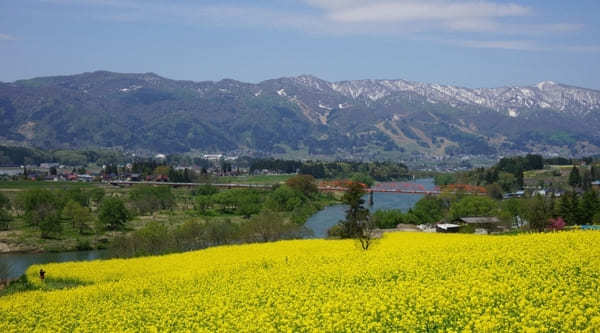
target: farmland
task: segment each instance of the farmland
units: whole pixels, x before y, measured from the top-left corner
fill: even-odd
[[[493,236],[398,233],[387,234],[368,251],[362,251],[353,240],[308,240],[216,247],[199,251],[155,257],[33,266],[26,273],[26,280],[13,285],[25,290],[18,292],[10,289],[0,300],[0,332],[38,330],[43,331],[72,330],[95,331],[155,330],[162,331],[368,331],[600,331],[600,232],[570,232]],[[47,272],[46,281],[41,283],[36,273],[42,268]]]

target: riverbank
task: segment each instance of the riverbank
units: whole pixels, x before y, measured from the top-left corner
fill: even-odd
[[[107,259],[111,257],[111,253],[107,250],[93,250],[89,251],[77,251],[54,253],[24,253],[0,254],[0,281],[19,279],[30,266],[36,264],[44,264],[62,262],[67,262],[90,261],[100,259]]]
[[[20,225],[14,229],[0,232],[0,254],[26,254],[49,253],[86,250],[99,249],[103,249],[107,247],[111,239],[115,237],[114,233],[92,234],[81,235],[75,230],[69,230],[66,226],[64,234],[57,238],[46,239],[41,237],[39,231],[34,228]]]
[[[11,240],[16,239],[21,232],[16,230],[12,231],[0,231],[0,254],[29,253],[36,253],[41,252],[40,249],[34,246],[28,246],[21,244],[12,242]]]

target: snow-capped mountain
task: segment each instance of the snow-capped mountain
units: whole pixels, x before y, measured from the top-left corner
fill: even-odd
[[[447,85],[431,84],[400,80],[361,80],[334,82],[327,82],[312,76],[303,75],[295,78],[297,82],[322,91],[330,89],[352,99],[368,98],[369,100],[376,101],[400,93],[411,93],[425,97],[429,101],[435,103],[444,103],[456,106],[462,104],[485,107],[509,114],[510,110],[521,109],[550,109],[560,111],[576,113],[587,113],[600,109],[600,91],[593,90],[565,85],[550,81],[546,81],[530,86],[472,89]]]
[[[529,86],[473,89],[446,85],[422,83],[404,80],[363,80],[331,82],[307,75],[268,80],[255,84],[230,80],[196,82],[171,80],[151,73],[127,74],[101,71],[68,76],[48,77],[0,84],[0,144],[25,144],[44,148],[83,147],[117,147],[125,149],[142,149],[164,153],[196,150],[211,152],[239,151],[266,154],[295,154],[339,158],[422,160],[456,156],[521,154],[531,152],[566,155],[583,155],[600,154],[600,91],[575,87],[547,81]]]

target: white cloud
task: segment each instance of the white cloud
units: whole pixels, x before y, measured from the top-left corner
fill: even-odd
[[[68,6],[92,6],[93,10],[88,11],[93,17],[118,21],[145,21],[180,24],[230,26],[261,26],[276,29],[292,29],[316,34],[339,35],[385,35],[408,36],[414,39],[427,39],[440,41],[455,40],[454,45],[475,48],[490,48],[535,51],[548,49],[539,45],[535,40],[521,40],[521,38],[533,39],[540,35],[546,36],[569,33],[583,29],[583,24],[543,22],[544,18],[536,14],[536,8],[497,0],[285,0],[301,7],[293,6],[289,9],[269,6],[265,2],[251,3],[209,0],[196,2],[141,0],[41,0],[51,3]],[[505,41],[508,36],[513,40]]]
[[[449,40],[440,42],[452,45],[455,45],[472,48],[499,49],[523,51],[541,51],[564,52],[600,52],[600,45],[576,45],[554,44],[543,44],[533,40]]]
[[[539,45],[535,41],[527,40],[462,40],[454,40],[447,43],[473,48],[481,48],[504,49],[509,50],[532,51],[543,51],[548,50],[547,48]]]
[[[536,12],[534,8],[513,3],[508,3],[496,1],[461,0],[300,0],[305,3],[323,12],[324,21],[356,32],[373,31],[372,27],[379,26],[379,32],[389,33],[390,31],[403,32],[464,33],[490,33],[508,35],[536,35],[554,33],[567,33],[583,29],[583,24],[559,23],[528,23],[536,18]]]
[[[518,16],[522,16],[531,14],[531,10],[526,7],[514,4],[501,4],[479,1],[463,1],[459,2],[439,1],[388,1],[386,2],[378,2],[361,6],[355,6],[346,9],[342,8],[336,8],[329,13],[329,17],[336,21],[343,22],[391,22],[408,21],[441,20],[453,21],[458,20],[468,20],[488,18]]]

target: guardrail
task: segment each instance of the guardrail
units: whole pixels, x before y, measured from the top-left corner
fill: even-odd
[[[254,188],[271,189],[274,185],[258,184],[237,184],[233,183],[227,184],[201,183],[187,183],[169,182],[147,181],[110,181],[109,184],[116,186],[122,186],[129,185],[127,186],[136,185],[157,185],[179,187],[195,187],[209,185],[221,188]]]
[[[110,181],[109,183],[115,186],[149,185],[155,185],[179,187],[195,187],[209,185],[221,188],[245,188],[268,189],[273,189],[273,184],[249,184],[227,183],[183,183],[169,182],[147,181]],[[441,191],[433,190],[430,191],[426,190],[395,189],[388,188],[381,189],[373,188],[375,189],[366,189],[366,192],[394,193],[399,194],[413,194],[434,195],[438,195],[442,193]],[[321,191],[339,192],[348,190],[344,187],[321,186],[317,188]],[[467,193],[465,194],[486,195],[479,193]],[[444,192],[447,193],[454,193],[452,192]]]

